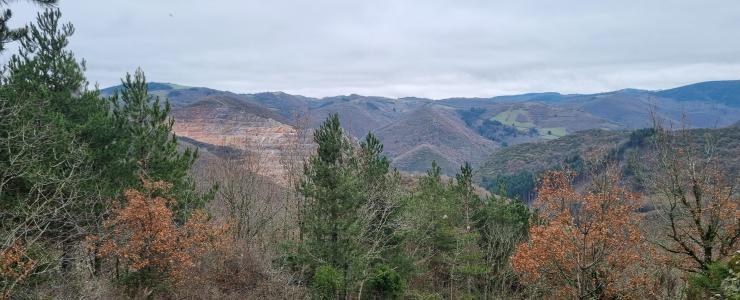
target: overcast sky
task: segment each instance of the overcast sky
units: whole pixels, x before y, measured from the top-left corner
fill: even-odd
[[[663,89],[705,80],[740,79],[740,0],[651,1],[645,0],[594,1],[392,0],[299,0],[59,0],[63,17],[77,28],[70,46],[78,57],[87,59],[89,80],[104,87],[116,84],[123,74],[141,65],[150,81],[168,82],[241,92],[282,91],[310,96],[324,96],[354,93],[395,97],[412,96],[439,98],[458,96],[489,96],[529,92],[552,91],[571,93],[595,92],[625,88]],[[15,25],[29,22],[39,7],[17,2],[12,4]]]

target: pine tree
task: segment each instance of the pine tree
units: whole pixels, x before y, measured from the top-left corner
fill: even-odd
[[[390,161],[382,154],[383,146],[373,134],[369,134],[358,147],[344,133],[337,114],[333,114],[314,132],[314,140],[318,146],[316,154],[312,156],[306,166],[299,190],[306,199],[301,215],[300,225],[302,240],[298,251],[292,253],[298,268],[306,270],[317,297],[342,297],[356,294],[358,298],[364,295],[387,296],[399,294],[403,286],[403,279],[395,264],[402,259],[400,253],[400,240],[398,234],[400,211],[400,175],[390,171]]]
[[[23,37],[26,33],[26,28],[9,29],[8,23],[12,16],[12,11],[6,8],[0,12],[0,54],[5,50],[5,45],[9,42],[15,41]],[[55,4],[58,0],[30,0],[28,1],[40,5],[46,6]],[[8,4],[9,0],[0,0],[0,8],[4,7]]]
[[[83,238],[88,227],[97,220],[99,203],[95,190],[94,172],[90,167],[90,150],[87,146],[84,133],[92,118],[105,116],[105,109],[96,91],[88,91],[83,73],[84,67],[66,47],[74,29],[70,24],[60,24],[61,13],[57,10],[47,10],[37,15],[37,23],[29,26],[20,38],[21,47],[18,54],[11,57],[7,67],[7,77],[3,79],[0,95],[0,163],[0,203],[3,222],[0,229],[4,245],[19,245],[23,247],[42,247],[49,252],[35,254],[47,268],[54,268],[58,262],[56,254],[62,252],[61,266],[64,271],[69,266],[71,245]],[[41,269],[34,272],[44,273],[48,270]]]
[[[433,291],[442,292],[449,295],[451,293],[453,272],[451,262],[456,245],[457,228],[462,217],[460,206],[456,202],[449,182],[442,179],[440,166],[434,160],[425,177],[420,178],[419,183],[407,201],[404,218],[411,225],[407,230],[406,251],[413,254],[413,259],[417,268],[415,277],[419,279],[415,284],[416,288],[429,292]]]
[[[400,200],[402,196],[401,177],[397,170],[390,171],[390,161],[383,153],[383,145],[374,134],[369,133],[361,143],[356,155],[359,161],[358,168],[361,193],[364,202],[360,210],[360,233],[357,239],[361,245],[366,245],[361,250],[358,269],[361,271],[358,298],[368,295],[375,298],[393,298],[401,296],[405,287],[405,281],[411,272],[412,267],[409,262],[408,256],[402,251],[403,236],[399,234],[402,228],[401,215],[403,207]]]
[[[479,293],[486,299],[490,295],[502,296],[506,295],[515,296],[511,287],[517,285],[517,275],[513,270],[508,258],[513,254],[516,245],[526,240],[530,221],[529,207],[520,200],[507,198],[508,192],[505,184],[500,183],[496,186],[500,189],[485,199],[481,205],[473,214],[473,227],[479,236],[478,243],[482,253],[482,264],[487,265],[487,273],[481,276]]]
[[[460,169],[460,173],[456,174],[453,188],[457,205],[462,210],[461,214],[463,218],[461,223],[457,229],[456,242],[451,264],[453,265],[454,279],[460,281],[460,288],[463,288],[467,295],[473,295],[477,290],[476,284],[482,275],[487,273],[488,267],[485,263],[482,252],[479,246],[480,235],[473,226],[473,216],[482,204],[480,198],[475,192],[473,184],[472,168],[469,163],[465,162]]]
[[[196,194],[193,181],[188,176],[187,172],[194,163],[197,157],[197,150],[185,149],[182,153],[178,152],[176,136],[172,132],[174,121],[169,115],[171,108],[168,101],[161,103],[159,97],[149,95],[145,76],[141,69],[137,69],[133,76],[128,73],[122,82],[123,88],[116,92],[110,99],[113,109],[113,117],[120,134],[115,142],[117,147],[124,147],[119,154],[116,169],[120,173],[118,186],[125,187],[136,187],[141,185],[141,178],[154,181],[163,181],[173,184],[172,196],[178,200],[175,210],[178,214],[179,221],[184,221],[190,211],[202,207],[207,199]]]
[[[318,146],[316,154],[311,157],[304,171],[304,177],[299,186],[300,191],[306,199],[306,206],[302,215],[301,228],[304,237],[305,249],[313,259],[313,269],[320,265],[327,265],[338,271],[344,279],[348,277],[352,261],[360,245],[355,244],[353,231],[357,229],[356,225],[358,218],[357,213],[362,203],[358,186],[358,179],[350,166],[353,159],[350,141],[344,134],[337,114],[333,114],[314,132],[314,141]],[[344,290],[339,294],[345,294]]]

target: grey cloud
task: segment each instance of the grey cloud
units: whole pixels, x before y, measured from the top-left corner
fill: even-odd
[[[440,98],[455,96],[489,96],[534,91],[591,92],[630,87],[660,89],[703,80],[736,79],[740,73],[740,39],[735,39],[735,30],[740,27],[740,1],[568,1],[378,0],[372,1],[322,0],[312,1],[217,0],[211,1],[172,0],[59,0],[65,18],[78,28],[71,45],[76,54],[88,60],[88,78],[105,86],[115,84],[124,73],[140,66],[147,72],[149,79],[245,92],[278,90],[315,96],[355,93],[396,97],[413,96]],[[16,2],[15,22],[29,21],[38,7]]]

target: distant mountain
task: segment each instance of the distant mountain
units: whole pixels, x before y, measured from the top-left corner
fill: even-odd
[[[315,99],[307,97],[287,94],[282,92],[263,92],[265,93],[247,94],[243,95],[248,101],[259,104],[271,109],[287,118],[293,120],[296,116],[296,114],[302,114],[308,111],[309,106]]]
[[[469,108],[490,105],[494,103],[499,103],[506,102],[504,103],[521,102],[557,102],[568,96],[553,92],[545,92],[543,93],[531,93],[516,95],[498,96],[490,98],[450,98],[439,100],[436,102],[458,108]]]
[[[676,124],[687,122],[686,126],[696,128],[710,128],[727,126],[737,121],[740,115],[740,108],[730,106],[714,101],[681,101],[671,98],[667,98],[659,95],[654,92],[630,89],[611,92],[586,95],[570,95],[560,101],[555,105],[581,110],[618,124],[625,128],[634,129],[648,127],[652,124],[650,113],[653,109],[662,120]]]
[[[187,87],[175,84],[168,83],[149,82],[147,85],[148,91],[151,92],[169,90],[187,88]],[[122,85],[117,85],[111,87],[105,88],[100,90],[101,94],[105,96],[109,96],[123,88]]]
[[[669,98],[680,101],[701,101],[724,104],[728,106],[736,107],[740,107],[740,80],[731,80],[729,81],[711,81],[692,84],[671,89],[655,92],[655,94],[665,98]]]
[[[183,107],[202,100],[206,97],[219,96],[240,97],[234,93],[207,88],[199,87],[192,87],[168,83],[149,82],[147,85],[149,90],[149,94],[155,96],[168,100],[173,108]],[[101,96],[109,96],[122,88],[121,84],[116,86],[110,87],[101,90]]]
[[[292,129],[298,115],[309,117],[308,127],[316,128],[330,113],[339,113],[344,127],[354,137],[360,139],[370,132],[375,132],[385,144],[386,151],[399,169],[410,171],[423,171],[436,159],[449,175],[457,171],[457,166],[465,161],[479,163],[492,153],[518,144],[561,139],[584,130],[598,129],[610,130],[636,129],[652,126],[650,113],[653,109],[659,118],[676,126],[686,125],[695,128],[710,128],[730,126],[740,121],[740,81],[715,81],[694,84],[662,91],[630,89],[592,94],[563,94],[550,92],[480,98],[452,98],[439,100],[411,97],[397,99],[357,95],[350,95],[316,98],[277,92],[241,94],[200,87],[191,87],[168,83],[149,83],[150,93],[168,99],[173,107],[177,134],[202,142],[226,145],[248,133],[255,136],[251,143],[261,143],[273,147],[279,147],[280,135]],[[101,90],[104,96],[111,94],[122,87],[116,86]]]

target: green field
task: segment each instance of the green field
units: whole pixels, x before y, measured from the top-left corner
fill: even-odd
[[[505,111],[496,115],[492,119],[500,122],[506,125],[510,125],[520,130],[526,130],[535,127],[535,124],[531,122],[522,122],[517,120],[520,115],[524,116],[527,120],[529,119],[528,114],[525,110],[517,109],[515,110],[511,110]]]
[[[560,137],[565,136],[567,133],[566,128],[562,127],[553,127],[551,128],[537,128],[539,133],[542,138],[547,139],[556,139]]]
[[[521,131],[525,131],[536,128],[541,138],[550,140],[551,139],[556,139],[567,134],[566,128],[562,127],[545,127],[541,128],[536,126],[533,122],[531,122],[527,111],[520,109],[515,109],[502,112],[494,116],[492,119],[500,122],[503,124],[512,126]],[[521,116],[528,121],[518,121]]]

